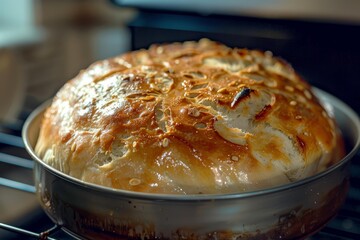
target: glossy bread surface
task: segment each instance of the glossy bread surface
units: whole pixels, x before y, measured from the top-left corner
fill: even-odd
[[[148,50],[140,50],[95,63],[66,84],[57,94],[45,114],[35,151],[46,163],[67,174],[85,181],[115,188],[143,192],[181,194],[221,193],[242,192],[266,188],[298,180],[324,170],[342,157],[343,153],[341,138],[335,123],[313,94],[309,85],[297,75],[290,65],[269,53],[244,49],[233,49],[218,43],[204,39],[197,42],[190,42],[151,46]]]

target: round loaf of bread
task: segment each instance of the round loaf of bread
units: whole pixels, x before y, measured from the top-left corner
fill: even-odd
[[[113,188],[141,192],[175,194],[218,194],[250,191],[272,187],[302,179],[325,169],[340,159],[344,153],[339,132],[333,119],[321,105],[307,83],[299,77],[289,64],[275,57],[269,52],[232,48],[204,39],[197,42],[177,43],[151,46],[148,50],[138,50],[110,59],[97,62],[64,85],[59,91],[44,116],[35,152],[49,165],[69,175],[84,181]]]

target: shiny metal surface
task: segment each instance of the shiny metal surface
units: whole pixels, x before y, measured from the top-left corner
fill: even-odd
[[[37,137],[42,114],[47,103],[37,109],[29,118],[24,126],[23,137],[27,149],[35,161],[34,174],[38,198],[44,210],[54,222],[62,226],[64,230],[75,236],[87,239],[161,239],[236,239],[240,237],[247,239],[303,238],[317,231],[329,221],[336,213],[345,199],[348,187],[350,160],[359,148],[360,142],[360,123],[357,115],[342,102],[330,95],[320,90],[316,90],[317,95],[325,104],[329,111],[333,113],[348,143],[348,155],[340,162],[326,171],[309,178],[279,187],[253,192],[223,195],[195,195],[189,196],[145,194],[112,189],[82,182],[66,175],[48,166],[35,155],[33,150]]]

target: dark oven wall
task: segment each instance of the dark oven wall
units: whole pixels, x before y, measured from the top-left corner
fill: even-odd
[[[285,59],[310,83],[338,97],[348,104],[360,114],[360,26],[355,25],[305,21],[267,19],[246,17],[214,15],[199,15],[186,13],[143,10],[128,24],[132,34],[132,49],[147,48],[151,43],[156,43],[191,40],[197,40],[203,37],[222,42],[233,47],[242,47],[251,49],[270,50],[276,55]]]

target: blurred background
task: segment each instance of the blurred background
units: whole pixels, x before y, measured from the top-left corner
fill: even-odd
[[[12,156],[16,153],[17,157],[29,158],[22,148],[20,132],[24,120],[31,111],[42,102],[52,97],[63,84],[94,61],[114,56],[133,49],[146,48],[153,43],[192,40],[197,40],[204,37],[219,41],[231,46],[272,51],[275,55],[286,59],[310,83],[340,98],[360,114],[360,0],[223,0],[219,1],[199,0],[77,0],[0,0],[0,185],[9,185],[6,178],[27,183],[32,190],[31,162],[29,169],[22,170],[1,162],[15,162]],[[10,223],[37,231],[43,231],[51,222],[41,211],[34,195],[0,187],[0,222]],[[333,225],[342,230],[360,234],[360,186],[356,185],[350,193],[349,214],[344,221],[337,219]],[[0,230],[0,239],[17,239],[16,235],[5,236],[5,231]],[[328,236],[322,239],[332,239]]]
[[[22,110],[32,108],[46,99],[50,98],[63,83],[76,75],[81,70],[96,60],[106,58],[121,53],[130,49],[130,36],[126,24],[134,14],[134,10],[118,8],[108,1],[88,0],[64,0],[60,1],[52,0],[2,0],[0,5],[0,119],[4,122],[14,121]]]
[[[46,99],[50,98],[60,86],[94,61],[110,57],[132,49],[145,48],[153,43],[188,40],[197,40],[205,36],[232,46],[269,50],[287,60],[311,83],[338,96],[360,112],[359,101],[351,101],[358,97],[357,91],[360,87],[360,80],[356,70],[360,60],[360,2],[356,0],[267,0],[257,0],[253,1],[237,0],[208,1],[176,0],[172,1],[160,0],[147,1],[139,0],[1,0],[0,8],[0,121],[5,122],[15,121],[22,110],[31,109]]]

